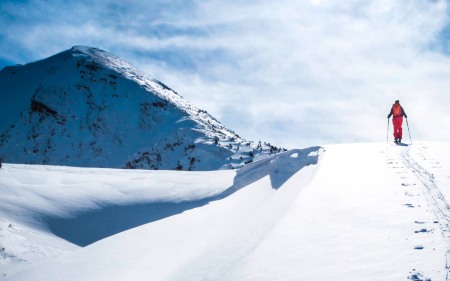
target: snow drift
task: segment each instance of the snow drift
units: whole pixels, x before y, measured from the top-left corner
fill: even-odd
[[[192,209],[207,205],[212,202],[222,200],[250,183],[269,175],[272,179],[276,175],[276,185],[271,188],[278,188],[294,174],[307,166],[317,164],[319,147],[300,150],[295,150],[276,155],[269,159],[246,166],[245,170],[208,172],[140,171],[42,166],[7,165],[0,171],[1,177],[0,184],[2,188],[0,213],[3,220],[12,226],[3,230],[8,231],[31,228],[33,232],[51,234],[42,246],[40,240],[35,241],[35,248],[46,248],[41,254],[54,251],[50,241],[57,241],[57,247],[72,249],[72,246],[61,246],[65,243],[53,235],[55,235],[79,246],[85,246],[99,240],[140,225],[151,223]],[[29,256],[22,252],[9,252],[13,245],[5,245],[6,260],[24,260]],[[14,243],[21,231],[6,234]],[[285,165],[291,167],[286,173],[282,170]]]
[[[95,169],[4,164],[0,172],[0,233],[2,250],[1,269],[7,280],[287,280],[448,280],[449,223],[450,143],[423,143],[406,146],[395,146],[384,144],[358,144],[336,145],[289,151],[235,170],[192,172]],[[84,247],[78,247],[54,235],[43,216],[69,220],[104,208],[170,202],[185,208],[138,226],[107,237]],[[123,222],[134,217],[152,216],[147,212],[119,212],[117,219]],[[105,227],[108,222],[94,215],[93,220]],[[184,204],[203,202],[190,208]],[[116,213],[111,213],[110,222],[114,222]]]

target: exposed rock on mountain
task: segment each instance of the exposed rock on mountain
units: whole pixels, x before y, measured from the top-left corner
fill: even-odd
[[[228,129],[205,111],[195,107],[174,91],[162,83],[152,78],[127,62],[114,55],[98,49],[82,46],[77,46],[43,60],[25,65],[6,67],[0,73],[0,154],[7,163],[45,164],[91,167],[196,170],[214,170],[240,167],[244,164],[280,151],[281,150],[268,144],[256,143],[242,139],[233,131]]]

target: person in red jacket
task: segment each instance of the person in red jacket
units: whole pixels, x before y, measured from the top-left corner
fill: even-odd
[[[396,100],[392,107],[390,112],[387,117],[389,119],[392,115],[393,117],[393,121],[392,119],[394,130],[393,134],[395,141],[396,144],[401,143],[402,135],[402,131],[403,115],[406,119],[408,115],[406,115],[404,110],[400,104],[399,100]]]

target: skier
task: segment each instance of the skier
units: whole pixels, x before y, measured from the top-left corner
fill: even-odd
[[[402,131],[403,115],[406,119],[408,115],[406,115],[404,110],[400,104],[399,101],[400,100],[396,100],[392,107],[390,112],[387,117],[389,119],[393,114],[393,121],[392,121],[394,129],[393,135],[396,143],[398,144],[401,143],[402,135]]]

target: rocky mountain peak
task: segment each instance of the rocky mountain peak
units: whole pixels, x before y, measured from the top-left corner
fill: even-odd
[[[234,132],[228,129],[205,111],[197,108],[166,85],[144,73],[126,61],[114,55],[96,48],[81,46],[75,46],[70,49],[40,61],[21,66],[6,67],[0,73],[0,97],[8,102],[0,104],[0,114],[3,120],[0,126],[0,152],[5,162],[35,164],[44,164],[92,167],[195,170],[210,170],[240,167],[244,164],[280,151],[274,146],[244,140]]]

